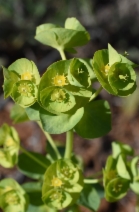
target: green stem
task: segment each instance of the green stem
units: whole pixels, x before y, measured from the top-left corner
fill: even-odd
[[[73,145],[73,130],[71,130],[67,132],[66,135],[66,145],[65,154],[64,158],[66,158],[70,159],[72,151]]]
[[[47,169],[48,167],[47,168],[46,164],[39,160],[33,155],[28,151],[21,146],[20,145],[20,150],[23,152],[29,157],[40,165],[44,168]]]
[[[58,159],[62,158],[61,157],[61,156],[56,146],[54,141],[48,132],[44,131],[42,127],[40,122],[37,122],[41,129],[45,135],[50,144],[54,151],[57,156]]]
[[[134,211],[139,212],[139,195],[136,195],[136,210]]]
[[[61,56],[62,60],[66,60],[66,56],[63,50],[64,49],[59,49],[59,52]]]
[[[95,99],[99,94],[103,88],[101,85],[100,87],[91,97],[89,101],[89,102]]]
[[[95,184],[103,180],[101,179],[84,179],[84,183],[87,184]]]

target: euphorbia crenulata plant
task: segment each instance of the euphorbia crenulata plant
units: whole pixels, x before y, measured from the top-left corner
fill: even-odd
[[[89,33],[86,30],[76,18],[67,18],[64,28],[54,24],[43,24],[37,27],[35,39],[44,45],[48,45],[58,50],[63,60],[55,62],[49,66],[41,78],[39,72],[34,62],[24,58],[19,59],[14,62],[7,68],[3,67],[4,80],[3,89],[5,98],[10,96],[16,104],[11,111],[11,117],[15,123],[31,120],[36,121],[44,132],[48,141],[47,146],[47,155],[28,151],[21,146],[18,134],[14,128],[4,124],[0,129],[0,165],[6,168],[10,168],[16,165],[21,172],[28,177],[37,181],[27,182],[20,186],[14,179],[5,179],[0,181],[0,207],[5,212],[57,212],[63,209],[66,212],[79,212],[81,204],[93,211],[97,211],[102,197],[111,203],[119,200],[125,196],[130,189],[137,195],[139,195],[139,183],[138,158],[131,147],[118,141],[112,143],[112,155],[109,156],[97,180],[93,175],[87,178],[84,177],[84,170],[82,161],[73,151],[74,132],[84,138],[91,139],[103,136],[111,130],[111,112],[109,104],[106,100],[95,100],[103,88],[110,94],[116,96],[125,97],[132,94],[136,88],[136,74],[134,69],[137,65],[131,61],[124,55],[119,54],[109,43],[107,49],[99,50],[94,54],[93,58],[84,59],[75,57],[70,59],[66,58],[64,51],[72,53],[76,53],[75,48],[86,44],[90,39]],[[66,132],[66,144],[64,148],[64,154],[49,134],[58,134]],[[100,83],[100,87],[97,91],[94,87],[94,82]],[[18,154],[20,149],[22,153]]]

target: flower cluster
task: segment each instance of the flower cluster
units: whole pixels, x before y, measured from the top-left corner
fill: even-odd
[[[50,166],[45,173],[44,178],[44,180],[42,190],[42,198],[45,204],[51,207],[57,208],[59,210],[64,208],[72,204],[74,204],[79,197],[80,193],[83,188],[83,177],[81,172],[77,166],[70,160],[66,159],[61,159],[50,165]]]
[[[137,165],[139,158],[139,157],[134,157],[131,161],[127,161],[127,156],[133,156],[133,150],[130,146],[117,142],[113,142],[112,145],[113,151],[113,155],[108,157],[105,168],[103,171],[104,176],[103,180],[105,189],[105,197],[109,202],[113,202],[118,200],[124,197],[127,193],[130,187],[135,193],[139,194],[138,190],[139,186],[139,174],[138,170]]]
[[[83,63],[79,61],[81,60],[73,58],[75,59],[69,60],[59,61],[55,63],[48,67],[47,71],[42,77],[40,82],[39,91],[39,101],[42,107],[51,113],[56,114],[64,113],[72,110],[76,111],[78,109],[82,107],[88,102],[92,94],[91,86],[91,82],[90,78],[89,73],[84,63]]]
[[[4,166],[2,167],[10,168],[14,166],[17,162],[18,158],[19,145],[20,141],[18,135],[16,131],[13,127],[11,127],[6,124],[4,124],[0,129],[0,136],[1,134],[0,141],[0,146],[3,146],[0,149],[0,165]]]
[[[12,212],[10,211],[19,212],[25,212],[27,208],[28,204],[28,199],[27,195],[20,185],[14,180],[9,178],[7,179],[3,179],[5,180],[0,181],[0,209],[1,207],[4,211],[5,212]]]
[[[38,86],[40,79],[40,77],[36,66],[33,61],[29,61],[28,59],[23,58],[17,60],[8,67],[8,69],[7,69],[3,67],[4,77],[4,84],[3,86],[5,99],[6,98],[10,95],[15,102],[23,107],[28,107],[36,102],[38,90]]]
[[[114,95],[121,96],[126,96],[131,94],[135,91],[136,87],[136,75],[134,69],[133,69],[136,65],[132,62],[122,55],[118,54],[116,50],[109,44],[108,46],[108,50],[105,50],[107,49],[97,51],[94,55],[93,62],[93,68],[96,75],[103,88],[107,90],[110,93]]]

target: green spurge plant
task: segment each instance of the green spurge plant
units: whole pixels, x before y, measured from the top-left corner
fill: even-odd
[[[117,201],[124,197],[130,188],[137,195],[139,195],[139,176],[138,163],[139,157],[134,155],[134,151],[130,146],[117,142],[112,142],[112,154],[108,158],[102,172],[99,173],[99,178],[91,177],[85,179],[83,175],[83,165],[78,156],[74,154],[72,150],[73,144],[73,135],[75,131],[81,137],[90,139],[103,136],[111,130],[111,110],[108,102],[104,100],[94,100],[103,88],[109,93],[116,96],[127,96],[133,93],[136,88],[136,75],[134,69],[137,65],[132,62],[124,55],[119,54],[109,43],[107,49],[100,50],[95,53],[93,59],[84,59],[78,58],[66,59],[64,51],[76,53],[75,47],[85,45],[90,39],[89,34],[76,18],[68,18],[65,23],[65,28],[52,24],[43,24],[37,27],[35,39],[43,44],[48,45],[58,50],[63,60],[51,64],[41,78],[34,62],[24,58],[17,60],[7,68],[3,67],[4,80],[3,89],[5,98],[10,96],[16,103],[11,112],[11,117],[15,123],[17,123],[28,120],[36,121],[44,132],[48,141],[47,146],[47,152],[46,156],[33,152],[28,151],[22,147],[17,133],[15,129],[5,124],[0,129],[0,165],[6,168],[10,168],[17,164],[18,169],[26,176],[37,181],[24,183],[21,187],[12,179],[5,179],[0,181],[0,207],[7,212],[56,212],[62,209],[67,212],[76,212],[80,211],[80,204],[86,207],[93,211],[97,211],[100,204],[101,198],[105,197],[107,201],[112,202]],[[63,154],[63,149],[57,147],[50,134],[58,134],[66,132],[66,144]],[[92,85],[96,81],[100,83],[100,88],[96,91]],[[23,152],[18,155],[19,149]]]

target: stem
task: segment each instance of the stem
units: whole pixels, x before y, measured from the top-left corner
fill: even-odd
[[[95,184],[103,180],[101,179],[84,179],[84,183],[87,184]]]
[[[62,158],[61,157],[61,156],[56,146],[54,141],[48,132],[44,131],[42,127],[40,122],[37,122],[41,129],[45,135],[47,139],[51,145],[51,146],[53,149],[58,159]]]
[[[65,154],[64,158],[66,158],[70,159],[72,151],[73,145],[73,130],[71,130],[67,132],[66,135],[66,145]]]
[[[136,195],[136,212],[139,212],[139,195]]]
[[[61,56],[62,60],[66,60],[66,56],[63,50],[64,49],[59,49],[59,52]]]
[[[23,152],[29,157],[40,165],[44,168],[47,169],[48,168],[45,163],[44,163],[38,159],[33,155],[21,146],[20,145],[20,150]]]
[[[101,85],[100,87],[91,97],[89,101],[89,102],[96,98],[99,94],[103,88]]]

